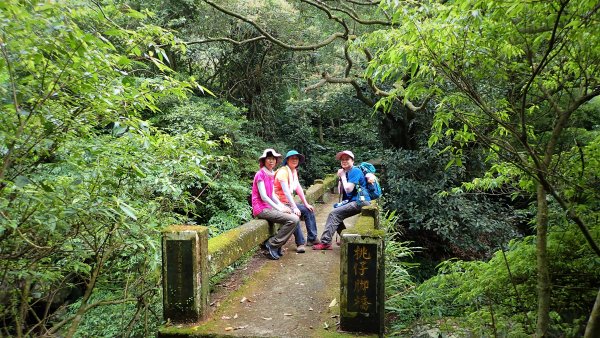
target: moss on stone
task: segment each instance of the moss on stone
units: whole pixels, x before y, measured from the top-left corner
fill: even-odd
[[[375,219],[372,217],[364,216],[360,215],[354,226],[351,228],[344,230],[343,234],[356,234],[362,236],[374,237],[378,237],[383,238],[385,234],[385,230],[377,229],[375,227]]]
[[[204,226],[194,225],[171,225],[162,229],[161,231],[163,234],[166,233],[178,232],[191,231],[200,231],[204,229],[208,229],[208,228]]]
[[[237,260],[247,252],[251,250],[269,238],[270,233],[268,221],[262,220],[252,220],[237,228],[233,229],[213,238],[208,241],[208,251],[210,266],[211,276],[216,274]]]

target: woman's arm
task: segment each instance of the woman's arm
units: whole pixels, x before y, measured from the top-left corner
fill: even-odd
[[[275,201],[268,196],[266,192],[266,188],[264,182],[265,181],[258,181],[257,184],[258,189],[260,196],[263,201],[267,203],[273,208],[282,212],[279,201]],[[271,195],[274,196],[276,195]]]
[[[272,198],[274,202],[278,205],[278,210],[287,213],[292,213],[292,210],[286,205],[281,202],[276,194],[273,191],[272,196]]]
[[[309,210],[314,212],[314,210],[313,206],[308,203],[303,192],[303,190],[299,183],[296,189],[296,192],[302,202]]]
[[[286,180],[279,180],[283,192],[287,199],[289,204],[292,208],[292,210],[296,215],[300,216],[300,210],[298,209],[291,192],[286,179]]]

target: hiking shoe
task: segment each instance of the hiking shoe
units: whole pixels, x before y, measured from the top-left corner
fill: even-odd
[[[313,246],[313,245],[321,243],[319,239],[317,238],[313,239],[315,240],[308,240],[306,245],[309,246]]]
[[[273,260],[278,260],[280,257],[279,253],[278,255],[278,250],[269,244],[268,240],[266,243],[265,241],[265,246],[267,250],[266,249],[265,255],[269,258]]]
[[[313,246],[313,250],[332,250],[331,245],[332,244],[318,243],[320,244],[316,244]]]
[[[299,253],[305,253],[305,246],[303,245],[299,245],[298,247],[297,245],[296,252]]]
[[[284,251],[283,247],[279,247],[277,250],[278,255],[281,257],[284,255]]]

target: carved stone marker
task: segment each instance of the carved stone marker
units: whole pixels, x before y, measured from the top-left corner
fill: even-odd
[[[381,336],[384,332],[384,255],[383,237],[377,235],[381,231],[377,231],[375,236],[356,233],[343,233],[341,253],[341,274],[340,329],[344,331],[376,333]]]
[[[208,234],[207,228],[199,226],[171,226],[163,231],[162,241],[163,251],[163,306],[164,318],[174,323],[185,323],[199,321],[205,317],[208,306],[209,277],[207,260]]]

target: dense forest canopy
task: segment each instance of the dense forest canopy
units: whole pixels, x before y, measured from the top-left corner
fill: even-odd
[[[333,155],[341,149],[352,149],[359,160],[378,160],[386,170],[381,175],[385,191],[380,207],[388,230],[386,249],[387,330],[390,336],[408,336],[428,328],[461,335],[593,337],[599,335],[600,289],[600,98],[600,3],[590,0],[509,1],[491,0],[432,1],[308,0],[158,0],[78,0],[74,1],[10,0],[0,2],[0,316],[2,336],[153,336],[162,322],[160,286],[160,228],[170,224],[203,224],[215,235],[251,219],[247,198],[258,155],[267,146],[283,152],[294,148],[308,157],[300,176],[306,186],[337,168]]]

